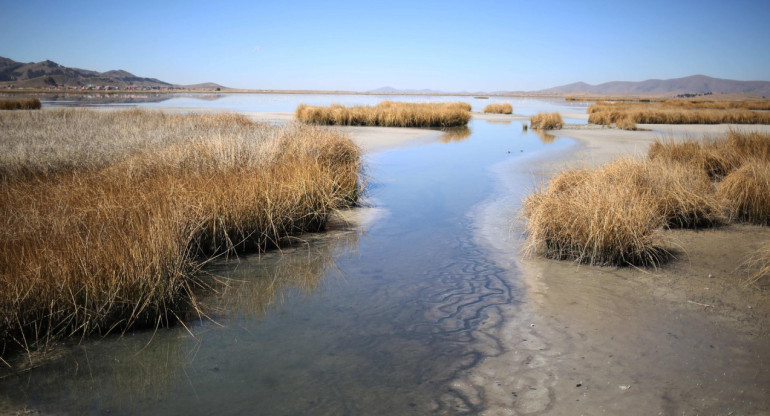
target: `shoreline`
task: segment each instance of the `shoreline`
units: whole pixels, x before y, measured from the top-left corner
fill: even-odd
[[[523,301],[500,311],[503,328],[488,337],[506,340],[505,351],[488,359],[458,379],[455,384],[465,391],[484,396],[490,406],[489,411],[545,412],[556,415],[587,414],[676,414],[693,412],[705,414],[757,414],[769,410],[770,362],[770,299],[760,290],[742,285],[740,267],[745,255],[770,237],[769,227],[738,224],[702,230],[668,230],[677,259],[654,270],[625,267],[598,267],[520,255],[524,243],[520,217],[512,224],[511,217],[519,213],[521,201],[540,183],[567,167],[593,167],[623,156],[644,154],[654,137],[699,137],[727,132],[730,126],[658,126],[652,131],[626,131],[615,129],[568,129],[549,132],[575,141],[564,148],[537,154],[518,163],[506,161],[491,169],[498,182],[497,196],[475,209],[476,238],[487,248],[496,262],[509,271]],[[501,383],[524,392],[511,406],[510,392],[496,387]],[[743,127],[770,131],[769,125]]]

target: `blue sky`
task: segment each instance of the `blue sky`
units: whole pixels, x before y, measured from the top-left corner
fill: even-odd
[[[103,71],[120,68],[135,74],[183,84],[213,81],[230,87],[268,89],[370,90],[384,86],[455,91],[535,90],[578,81],[594,84],[616,80],[638,81],[651,78],[671,78],[699,74],[742,80],[770,80],[770,1],[506,1],[384,2],[352,1],[229,2],[167,1],[0,1],[0,56],[24,62],[50,59],[63,65]]]

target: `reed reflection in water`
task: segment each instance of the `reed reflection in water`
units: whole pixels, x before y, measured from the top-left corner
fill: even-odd
[[[472,130],[466,126],[458,126],[454,127],[442,129],[443,134],[439,140],[443,143],[447,143],[464,141],[470,137],[472,133]]]
[[[327,276],[334,278],[335,257],[354,255],[361,231],[337,222],[330,224],[330,232],[303,236],[304,241],[278,251],[223,261],[208,267],[207,271],[221,284],[215,292],[202,301],[209,314],[196,321],[154,331],[142,331],[119,337],[109,337],[77,346],[62,345],[59,353],[51,353],[45,361],[36,362],[32,367],[19,364],[0,370],[0,414],[31,406],[39,410],[76,414],[85,414],[108,409],[119,414],[140,412],[144,409],[155,408],[170,395],[178,395],[180,391],[195,390],[203,375],[212,381],[226,384],[224,378],[228,377],[221,355],[232,338],[244,338],[249,336],[246,322],[256,322],[281,313],[282,306],[289,299],[301,302],[323,287]],[[105,361],[104,356],[115,357]]]
[[[548,132],[540,130],[535,130],[541,141],[546,144],[549,144],[555,141],[556,137],[557,136],[548,133]]]

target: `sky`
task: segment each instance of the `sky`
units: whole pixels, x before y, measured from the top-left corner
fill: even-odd
[[[63,65],[99,71],[122,69],[137,75],[179,84],[214,82],[232,88],[337,90],[366,91],[386,86],[402,89],[429,89],[445,91],[530,91],[576,82],[640,81],[654,78],[665,79],[699,74],[739,80],[770,80],[770,1],[578,1],[386,1],[178,1],[74,1],[0,0],[0,56],[23,62],[36,62],[48,59]]]

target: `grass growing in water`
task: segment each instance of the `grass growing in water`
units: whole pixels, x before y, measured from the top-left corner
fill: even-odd
[[[37,97],[32,99],[22,100],[0,100],[0,110],[35,110],[41,108],[41,102]]]
[[[194,293],[207,284],[195,274],[212,254],[268,248],[297,233],[322,229],[331,211],[356,203],[359,191],[360,151],[350,140],[337,132],[301,125],[277,127],[255,124],[240,115],[174,115],[136,110],[110,111],[57,110],[53,111],[0,113],[0,210],[3,220],[0,237],[0,344],[29,350],[46,345],[51,339],[123,330],[138,326],[170,324],[191,312],[202,313]]]
[[[530,117],[530,128],[538,130],[546,130],[561,129],[563,126],[563,121],[561,115],[558,113],[539,113],[535,115]]]
[[[753,105],[749,104],[732,106],[713,103],[710,105],[676,101],[671,102],[667,101],[658,103],[598,102],[588,107],[589,123],[605,125],[634,123],[641,124],[718,124],[722,123],[739,124],[770,124],[770,113],[754,111],[754,107],[760,107],[764,110],[764,105],[757,104]]]
[[[333,104],[327,107],[323,106],[310,106],[302,104],[297,107],[295,114],[296,119],[305,123],[325,125],[374,126],[391,127],[451,127],[467,125],[471,117],[469,104],[461,102],[453,103],[409,103],[384,101],[375,106],[358,106],[348,107]]]
[[[508,103],[501,104],[490,104],[486,106],[483,110],[484,113],[509,114],[512,114],[513,110],[512,105]]]

